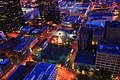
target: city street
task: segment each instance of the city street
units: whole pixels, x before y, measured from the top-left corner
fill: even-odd
[[[1,79],[2,80],[7,80],[8,76],[21,64],[21,65],[25,65],[27,61],[33,61],[30,55],[28,56],[27,56],[25,60],[19,61],[18,60],[18,64],[13,65],[12,69],[9,69],[11,70],[7,72]]]
[[[18,67],[15,65],[4,75],[1,79],[2,80],[7,80],[8,76]]]
[[[78,48],[78,44],[77,43],[73,43],[72,46],[74,51],[73,52],[72,56],[71,56],[67,66],[67,67],[71,69],[75,66],[73,66],[74,62],[75,59],[77,54]]]
[[[61,67],[57,69],[57,76],[56,80],[74,80],[74,79],[76,75],[77,74],[73,72],[69,69],[65,67]]]

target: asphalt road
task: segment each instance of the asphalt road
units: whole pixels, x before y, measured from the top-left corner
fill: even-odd
[[[61,67],[56,70],[57,74],[56,80],[74,80],[74,79],[76,75],[76,73],[72,72],[72,71],[65,67]]]

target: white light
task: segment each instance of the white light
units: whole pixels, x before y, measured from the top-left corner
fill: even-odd
[[[58,36],[58,43],[62,43],[62,40],[60,36]]]
[[[73,49],[72,48],[71,53],[73,53]]]
[[[64,36],[64,32],[62,31],[58,31],[57,35],[60,36]]]

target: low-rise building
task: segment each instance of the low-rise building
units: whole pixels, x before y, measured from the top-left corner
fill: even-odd
[[[95,55],[91,52],[84,50],[79,50],[77,53],[74,63],[74,68],[77,68],[77,66],[82,65],[89,67],[95,67]]]
[[[86,16],[87,18],[87,15],[90,10],[90,5],[91,4],[87,3],[82,4],[76,3],[74,7],[69,11],[70,16],[79,16],[79,15],[85,18]]]
[[[9,53],[9,56],[15,56],[15,55],[19,57],[24,57],[28,52],[29,54],[30,49],[33,48],[34,45],[38,42],[38,38],[29,36],[24,37],[26,36],[17,36],[16,38],[12,38],[8,40],[8,41],[1,44],[0,47],[0,52],[3,53]]]
[[[0,77],[1,77],[5,74],[13,67],[13,63],[8,59],[7,58],[5,59],[0,59]]]
[[[19,55],[19,57],[24,57],[30,50],[38,41],[38,39],[34,37],[29,36],[25,37],[23,36],[22,38],[24,39],[21,39],[20,43],[16,46],[13,48],[13,51]]]
[[[109,11],[102,11],[99,10],[95,11],[91,11],[89,15],[88,16],[88,21],[97,22],[105,22],[111,20],[112,20],[113,15],[111,11],[107,10]]]
[[[28,74],[26,76],[23,80],[55,80],[56,78],[56,65],[54,64],[50,64],[42,62],[40,62],[40,63],[36,65],[32,71]]]
[[[22,34],[26,34],[24,33],[29,34],[34,28],[34,27],[26,26],[22,28],[20,32]]]
[[[66,16],[62,19],[62,23],[64,26],[68,26],[72,27],[73,24],[81,24],[82,22],[82,18],[79,16]]]
[[[31,70],[36,66],[32,65],[20,65],[8,76],[8,80],[23,80],[27,74],[31,72]]]
[[[35,36],[46,35],[46,33],[48,30],[49,26],[47,25],[42,25],[40,26],[35,27],[27,26],[23,27],[20,32],[20,34],[34,35]]]

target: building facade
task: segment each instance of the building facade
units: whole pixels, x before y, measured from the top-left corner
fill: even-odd
[[[96,68],[102,69],[106,71],[108,71],[114,73],[118,73],[120,69],[120,46],[115,45],[117,46],[113,45],[115,44],[109,45],[111,44],[107,45],[103,44],[99,44],[98,47],[96,55],[96,60],[95,64]]]
[[[80,46],[78,46],[80,50],[87,50],[92,44],[92,30],[89,30],[89,29],[85,27],[81,27],[81,29],[79,33],[79,38],[78,45]]]
[[[5,74],[13,67],[13,63],[7,58],[3,59],[0,58],[0,78]]]
[[[24,23],[24,19],[20,4],[19,0],[0,0],[0,30],[8,32],[8,29],[10,31],[16,29],[14,30],[18,30]]]
[[[109,21],[105,23],[105,30],[104,39],[109,40],[115,43],[120,44],[120,22],[116,21],[112,21],[112,22]]]
[[[61,22],[60,17],[60,12],[58,4],[58,2],[54,0],[53,1],[49,0],[45,1],[39,1],[39,5],[41,5],[39,7],[41,16],[47,21],[52,21],[54,23],[60,23]]]

